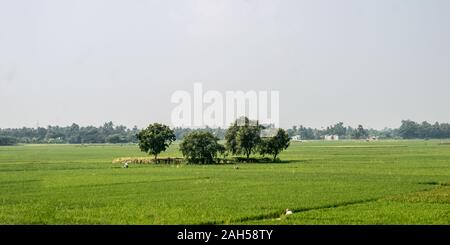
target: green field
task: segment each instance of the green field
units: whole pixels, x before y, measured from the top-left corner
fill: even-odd
[[[284,162],[269,164],[239,164],[239,170],[233,165],[132,165],[127,170],[111,162],[115,157],[144,156],[135,145],[32,145],[0,147],[0,223],[5,224],[234,224],[238,223],[251,224],[450,224],[450,144],[431,140],[423,141],[394,141],[362,142],[356,141],[292,143],[290,148],[279,156]],[[163,156],[180,156],[175,143]],[[285,217],[282,213],[287,208],[293,210],[295,214]]]

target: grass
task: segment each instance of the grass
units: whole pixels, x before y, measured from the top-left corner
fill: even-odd
[[[353,141],[292,143],[290,148],[281,154],[282,163],[248,164],[239,164],[240,168],[236,170],[233,165],[132,165],[127,169],[111,162],[114,158],[131,156],[136,157],[146,156],[134,145],[32,145],[0,147],[0,223],[5,224],[235,224],[239,223],[250,224],[450,224],[450,145],[431,140],[427,141],[389,141],[369,142]],[[174,144],[163,156],[179,157],[178,145]],[[287,207],[295,213],[287,217],[281,214]]]

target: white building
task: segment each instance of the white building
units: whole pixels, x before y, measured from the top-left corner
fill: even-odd
[[[291,137],[291,140],[294,141],[301,141],[301,136],[299,135],[295,135]]]
[[[376,141],[380,138],[377,136],[369,136],[367,139],[367,141]]]
[[[330,141],[339,140],[339,136],[337,135],[325,135],[324,138],[325,140]]]

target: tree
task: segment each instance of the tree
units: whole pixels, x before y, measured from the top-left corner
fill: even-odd
[[[222,153],[225,151],[225,147],[218,143],[218,138],[214,136],[211,132],[201,131],[194,131],[184,136],[182,143],[180,145],[180,149],[183,155],[190,163],[194,163],[209,164],[213,163],[217,157],[218,153]]]
[[[167,126],[159,123],[155,123],[150,125],[145,129],[141,131],[136,135],[139,141],[138,145],[139,145],[140,150],[149,154],[154,155],[154,159],[156,160],[158,154],[166,150],[169,146],[175,139],[174,131]]]
[[[399,129],[399,132],[400,136],[406,139],[418,138],[420,133],[419,134],[420,129],[420,125],[413,121],[409,120],[404,120],[403,119],[402,124]]]
[[[104,123],[103,127],[101,127],[101,130],[104,135],[111,135],[114,131],[114,126],[113,122],[109,121],[111,122]]]
[[[85,127],[80,133],[81,139],[81,143],[104,143],[104,138],[99,129],[95,127],[91,126],[87,126],[89,127]]]
[[[229,128],[225,137],[226,141],[227,150],[234,155],[239,154],[244,154],[248,161],[250,157],[250,154],[254,153],[261,139],[260,136],[261,130],[264,128],[256,121],[251,121],[246,117],[234,121],[236,122]]]
[[[256,149],[261,140],[260,135],[261,130],[259,126],[250,126],[246,125],[240,127],[237,133],[236,138],[238,150],[246,156],[247,160],[249,160],[250,154],[254,153]]]
[[[226,132],[225,137],[225,144],[226,150],[232,154],[232,155],[236,155],[238,153],[237,134],[239,127],[237,126],[237,122],[234,123],[234,124],[230,126]]]
[[[282,129],[278,129],[277,133],[275,136],[267,138],[263,138],[262,140],[259,148],[262,155],[268,154],[273,156],[273,161],[275,161],[279,153],[284,150],[288,148],[290,144],[290,138],[288,134]]]
[[[127,141],[127,140],[124,135],[118,134],[114,134],[106,137],[106,142],[114,144],[121,143],[126,143]]]
[[[343,122],[339,122],[335,124],[335,125],[327,127],[326,132],[326,134],[336,135],[341,136],[345,136],[347,131],[347,128],[345,127]]]
[[[17,143],[17,139],[13,137],[7,136],[0,136],[0,146],[2,146],[13,145]]]
[[[433,130],[433,126],[429,123],[425,121],[420,124],[420,125],[418,133],[420,138],[430,138],[432,136]]]
[[[358,125],[358,127],[353,133],[353,137],[356,139],[360,139],[367,138],[368,136],[368,131],[364,129],[362,125]]]

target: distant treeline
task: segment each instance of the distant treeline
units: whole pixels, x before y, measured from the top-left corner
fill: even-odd
[[[57,126],[53,126],[33,128],[28,128],[0,129],[0,145],[12,145],[18,143],[69,143],[76,144],[99,143],[137,143],[138,141],[136,136],[139,130],[136,126],[130,129],[122,125],[114,125],[111,121],[99,127],[91,126],[82,127],[74,123],[70,126],[63,127]],[[295,126],[287,130],[288,136],[300,135],[301,139],[308,140],[323,139],[325,135],[337,135],[342,139],[364,139],[368,137],[377,137],[381,139],[437,139],[450,138],[450,123],[437,123],[431,124],[427,122],[418,123],[410,120],[404,120],[399,128],[394,129],[386,128],[381,130],[369,129],[365,129],[361,124],[357,127],[345,126],[344,123],[340,122],[322,129],[301,126]],[[226,129],[218,128],[207,128],[202,129],[174,128],[174,133],[177,139],[182,139],[187,133],[200,130],[204,131],[208,131],[220,139],[224,139]]]
[[[365,139],[371,136],[385,139],[400,138],[398,134],[398,129],[394,129],[386,128],[382,130],[369,129],[365,129],[362,125],[358,125],[358,127],[354,128],[350,126],[346,126],[341,122],[335,124],[322,129],[301,126],[294,126],[290,129],[286,130],[290,136],[300,135],[301,139],[306,140],[323,139],[325,135],[338,135],[340,139]]]
[[[30,128],[0,129],[0,143],[2,142],[2,138],[7,139],[9,143],[13,142],[20,143],[70,143],[74,144],[95,143],[126,143],[137,142],[136,135],[139,131],[137,127],[130,129],[125,126],[120,125],[116,126],[111,122],[107,122],[103,126],[97,127],[92,126],[82,127],[74,123],[70,126],[63,127],[57,126],[49,126],[46,128],[42,127],[34,128]]]
[[[342,139],[363,139],[369,137],[377,137],[380,139],[437,139],[450,138],[450,123],[437,123],[431,124],[427,122],[418,123],[410,120],[403,120],[400,127],[395,129],[387,128],[381,130],[371,129],[365,129],[361,124],[356,128],[349,126],[345,126],[341,121],[324,129],[319,129],[301,126],[295,126],[287,130],[288,134],[291,136],[296,135],[300,135],[302,139],[308,140],[317,139],[321,139],[326,135],[338,135]]]

